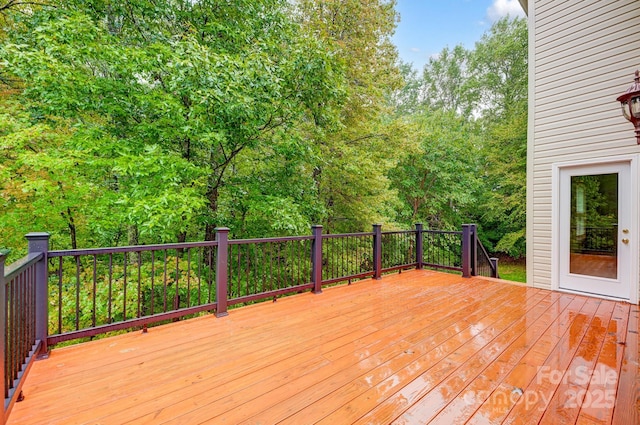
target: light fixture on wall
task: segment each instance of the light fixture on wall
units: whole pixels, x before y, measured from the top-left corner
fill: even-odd
[[[626,92],[617,98],[617,99],[621,104],[623,116],[633,124],[635,128],[637,143],[640,144],[640,71],[636,70],[635,75],[635,82],[628,88]]]

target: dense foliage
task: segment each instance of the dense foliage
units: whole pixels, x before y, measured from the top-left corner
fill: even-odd
[[[524,19],[510,20],[506,18],[496,22],[470,52],[461,46],[445,48],[437,58],[430,59],[421,76],[407,66],[403,66],[406,86],[393,96],[397,105],[396,113],[413,131],[412,138],[417,145],[398,156],[398,166],[391,175],[405,205],[400,210],[401,217],[424,221],[438,227],[459,226],[462,221],[475,222],[480,226],[480,235],[489,248],[516,257],[525,256],[527,112],[527,27]]]
[[[374,221],[393,228],[423,222],[432,228],[450,229],[476,220],[491,246],[516,256],[524,254],[526,127],[526,22],[499,20],[471,52],[458,46],[431,60],[420,75],[399,60],[390,39],[398,19],[394,0],[200,0],[79,0],[24,3],[0,0],[0,245],[14,249],[14,257],[25,252],[24,234],[31,231],[50,231],[54,249],[212,239],[216,225],[231,227],[232,237],[253,237],[309,233],[310,224],[323,224],[328,232],[368,230]]]

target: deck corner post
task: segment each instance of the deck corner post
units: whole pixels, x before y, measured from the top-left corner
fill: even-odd
[[[373,250],[374,272],[374,279],[378,280],[381,279],[381,271],[382,267],[381,263],[382,249],[382,224],[373,224]]]
[[[28,242],[28,250],[29,254],[36,254],[43,253],[42,257],[35,266],[35,332],[35,338],[40,341],[40,348],[37,357],[42,358],[48,356],[48,345],[47,341],[48,335],[48,260],[49,242],[50,234],[45,232],[31,232],[24,236]]]
[[[471,251],[471,275],[475,277],[478,273],[478,258],[477,253],[478,239],[477,224],[471,224],[471,243],[470,247]]]
[[[471,252],[472,232],[470,224],[462,224],[462,245],[461,249],[462,253],[461,263],[462,267],[462,277],[468,278],[471,277]]]
[[[416,233],[416,269],[421,270],[423,267],[423,223],[415,223]]]
[[[498,267],[498,263],[499,259],[494,257],[493,256],[490,260],[492,265],[492,269],[491,271],[492,275],[491,277],[495,278],[499,278]]]
[[[312,281],[314,284],[313,293],[318,294],[322,293],[322,237],[323,225],[313,225],[312,228],[313,237],[312,246],[312,255],[311,259],[312,263]]]
[[[5,364],[6,356],[6,350],[5,339],[7,323],[6,322],[6,286],[4,270],[5,272],[5,261],[7,257],[6,253],[0,250],[0,326],[0,335],[3,335],[0,339],[0,347],[2,355],[0,359],[0,376],[2,376],[5,383],[3,385],[3,394],[6,394],[7,390],[6,385]],[[5,424],[6,408],[3,402],[3,407],[2,414],[0,414],[0,424]]]
[[[217,306],[215,315],[219,318],[220,317],[228,316],[227,306],[228,296],[228,237],[230,229],[225,227],[215,228],[216,236],[216,241],[218,242],[216,260],[216,304]]]

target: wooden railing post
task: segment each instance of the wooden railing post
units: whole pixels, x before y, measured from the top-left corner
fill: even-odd
[[[461,261],[462,265],[462,276],[467,278],[471,276],[471,244],[472,240],[471,229],[471,225],[467,224],[462,224],[462,257]]]
[[[374,272],[374,279],[381,280],[381,274],[382,264],[381,266],[382,243],[381,224],[373,224],[373,231],[374,234],[373,239],[373,250]]]
[[[45,232],[32,232],[25,236],[28,242],[28,254],[41,253],[44,255],[35,266],[35,280],[36,284],[35,305],[35,317],[36,321],[35,326],[35,331],[36,340],[40,340],[40,347],[38,357],[42,358],[48,356],[48,345],[47,341],[48,335],[48,260],[47,255],[49,248],[49,241],[50,235]]]
[[[229,228],[223,227],[215,228],[217,245],[216,266],[216,298],[217,308],[215,313],[216,317],[223,317],[228,315],[227,307],[228,295],[228,240]]]
[[[423,234],[422,236],[423,228],[423,223],[415,223],[416,231],[416,269],[423,269]]]
[[[497,278],[499,277],[498,268],[498,258],[492,257],[490,259],[492,266],[493,266],[491,271],[492,275],[491,277]]]
[[[0,346],[2,354],[2,358],[0,360],[0,375],[2,378],[4,383],[2,384],[3,390],[2,414],[0,416],[0,425],[4,425],[7,413],[5,409],[6,407],[4,401],[6,397],[8,390],[6,387],[5,362],[7,355],[6,350],[5,339],[7,323],[6,322],[6,286],[4,270],[5,268],[5,261],[7,257],[7,253],[0,250]]]
[[[477,245],[478,247],[477,238],[478,238],[477,231],[477,224],[470,224],[471,232],[471,276],[477,276],[478,272],[478,264]]]
[[[322,237],[323,225],[313,225],[312,228],[313,237],[312,246],[312,281],[314,284],[313,294],[320,294],[322,291]]]

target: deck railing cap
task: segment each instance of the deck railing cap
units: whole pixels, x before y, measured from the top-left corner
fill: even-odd
[[[31,232],[27,234],[24,236],[28,239],[46,239],[50,237],[50,234],[47,232]]]

